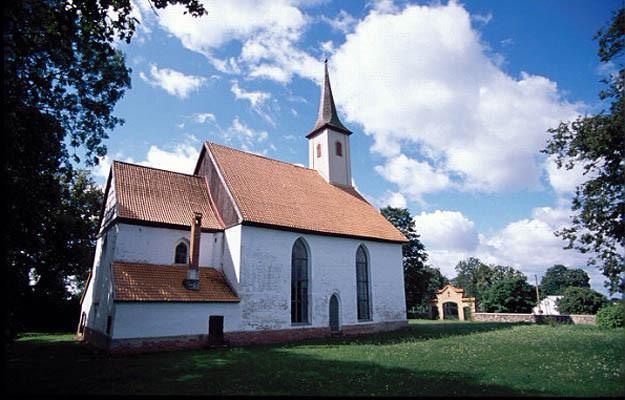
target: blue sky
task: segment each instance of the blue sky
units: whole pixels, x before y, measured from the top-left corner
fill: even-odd
[[[451,278],[456,262],[469,256],[517,267],[533,278],[557,262],[584,268],[585,257],[573,251],[562,251],[563,242],[551,233],[568,221],[571,192],[583,178],[579,171],[560,171],[540,151],[549,135],[545,130],[577,115],[601,110],[596,93],[602,88],[599,80],[615,68],[599,63],[593,34],[607,23],[622,1],[473,1],[455,2],[258,0],[234,2],[206,2],[207,16],[195,20],[174,6],[154,13],[144,0],[136,0],[134,10],[141,23],[131,45],[118,44],[132,70],[132,87],[116,107],[116,114],[127,122],[110,133],[108,156],[94,170],[99,183],[103,183],[112,158],[190,173],[203,140],[209,140],[293,163],[308,164],[306,135],[316,119],[323,57],[328,57],[333,90],[343,123],[355,133],[351,137],[354,185],[376,206],[392,205],[409,207],[433,264]],[[601,289],[603,279],[594,268],[587,268],[594,288]]]

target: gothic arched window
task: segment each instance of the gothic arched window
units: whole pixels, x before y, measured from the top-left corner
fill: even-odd
[[[370,310],[369,276],[369,267],[367,255],[363,245],[359,245],[356,255],[356,267],[357,289],[357,312],[359,320],[367,320],[371,319]]]
[[[188,262],[188,246],[186,242],[187,241],[180,241],[177,245],[175,249],[175,258],[174,263],[179,264],[187,264]]]
[[[308,306],[309,284],[309,273],[308,269],[309,261],[308,251],[303,240],[300,237],[294,244],[292,250],[291,294],[291,319],[292,323],[308,323]]]
[[[336,144],[336,155],[340,157],[342,157],[342,143],[341,143],[337,141]]]

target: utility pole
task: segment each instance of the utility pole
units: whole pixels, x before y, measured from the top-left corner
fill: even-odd
[[[542,311],[540,307],[540,303],[539,288],[538,284],[537,275],[535,275],[536,290],[536,294],[538,313],[542,315]]]

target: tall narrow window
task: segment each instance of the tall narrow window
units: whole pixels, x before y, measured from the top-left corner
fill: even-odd
[[[336,154],[337,156],[342,157],[342,144],[340,142],[336,142]]]
[[[308,296],[309,292],[308,261],[308,253],[305,245],[302,239],[298,239],[295,243],[292,250],[292,262],[291,285],[291,319],[292,323],[305,323],[309,322],[308,317]]]
[[[175,261],[173,261],[177,264],[184,264],[188,263],[188,247],[186,243],[187,242],[182,241],[176,246],[175,251]]]
[[[356,255],[356,266],[357,288],[357,312],[359,320],[367,320],[371,319],[370,312],[370,298],[368,276],[368,270],[369,268],[367,256],[363,246],[361,245],[358,249]]]
[[[316,154],[317,158],[321,157],[321,144],[317,144],[316,149]]]

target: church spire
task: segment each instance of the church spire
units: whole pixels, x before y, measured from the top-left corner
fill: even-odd
[[[309,138],[315,135],[321,130],[325,128],[329,128],[349,135],[351,133],[341,122],[338,116],[335,105],[330,84],[327,62],[329,60],[325,59],[324,64],[324,78],[321,87],[321,94],[318,117],[315,125],[313,129],[306,137]]]

